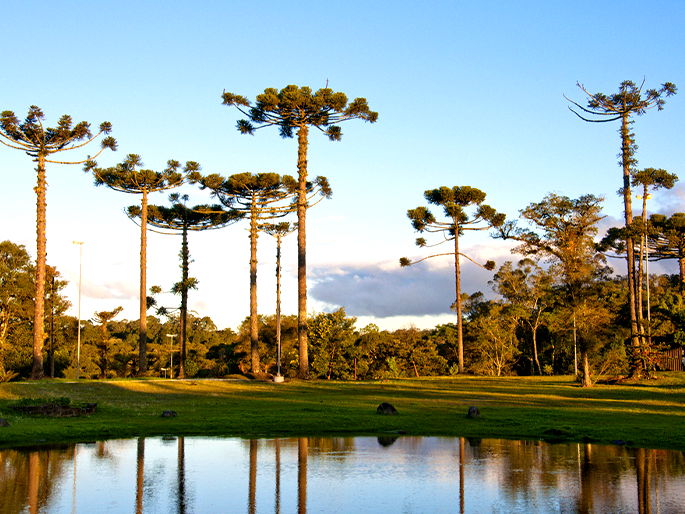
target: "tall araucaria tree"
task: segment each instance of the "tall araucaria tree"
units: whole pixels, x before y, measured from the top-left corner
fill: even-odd
[[[256,130],[269,126],[278,126],[281,137],[288,138],[298,137],[298,156],[297,160],[298,176],[297,218],[298,222],[298,325],[299,373],[302,378],[308,378],[309,368],[307,333],[306,239],[307,184],[308,168],[307,157],[309,128],[313,127],[319,130],[332,141],[340,141],[342,134],[339,123],[354,119],[361,119],[372,123],[377,121],[378,113],[370,110],[365,98],[357,98],[348,104],[347,96],[341,92],[335,92],[329,88],[323,88],[313,93],[311,88],[289,85],[279,91],[274,88],[268,88],[261,94],[257,96],[254,104],[242,96],[227,92],[222,95],[224,105],[235,107],[248,118],[237,121],[237,129],[244,134],[253,134]]]
[[[632,131],[633,117],[642,115],[654,108],[661,111],[665,103],[665,98],[675,94],[678,88],[672,83],[666,82],[658,89],[649,89],[643,90],[644,82],[638,86],[633,81],[622,81],[616,94],[590,93],[581,83],[577,85],[587,97],[586,108],[575,101],[569,100],[575,107],[569,107],[578,117],[587,122],[598,123],[620,121],[621,150],[619,155],[623,181],[620,191],[623,196],[625,226],[629,227],[633,221],[631,182],[632,173],[637,165],[635,135]],[[635,378],[645,374],[642,364],[641,336],[638,319],[638,309],[637,279],[634,253],[635,245],[630,231],[626,231],[626,252],[631,338],[631,373]]]
[[[105,168],[98,168],[95,161],[91,160],[86,163],[85,171],[94,173],[95,186],[104,185],[116,191],[125,193],[141,195],[140,276],[140,310],[139,333],[139,373],[144,374],[147,370],[147,291],[146,278],[147,224],[148,198],[149,194],[174,188],[180,186],[184,181],[188,173],[197,172],[200,168],[199,163],[189,160],[182,169],[180,162],[173,160],[169,160],[165,169],[161,171],[155,171],[151,169],[142,169],[143,163],[140,156],[135,154],[129,154],[124,161],[113,167]]]
[[[37,164],[36,206],[36,231],[37,251],[35,275],[35,300],[33,334],[33,360],[31,378],[38,379],[44,375],[42,354],[45,337],[44,327],[46,260],[47,256],[46,243],[46,193],[47,189],[46,164],[82,164],[92,157],[81,160],[56,160],[53,156],[58,153],[79,149],[87,145],[103,134],[109,134],[111,127],[110,122],[102,122],[96,135],[92,133],[88,122],[82,121],[74,125],[70,116],[64,114],[59,120],[56,127],[44,127],[43,122],[45,116],[39,107],[31,106],[24,121],[20,121],[12,111],[3,111],[0,115],[0,143],[11,148],[26,152]],[[102,139],[98,155],[106,149],[116,150],[116,140],[108,135]]]
[[[458,373],[464,373],[463,330],[461,288],[461,274],[460,257],[464,257],[477,265],[489,270],[494,269],[495,263],[491,260],[482,265],[459,250],[459,238],[466,231],[479,231],[501,226],[505,220],[505,215],[498,212],[484,202],[486,195],[482,190],[468,186],[460,186],[448,187],[444,186],[439,188],[425,191],[424,196],[429,203],[442,208],[447,220],[439,221],[427,207],[421,206],[406,212],[415,230],[419,232],[438,233],[442,236],[438,242],[430,245],[422,237],[415,240],[418,247],[436,246],[452,240],[454,247],[453,251],[431,255],[412,261],[405,257],[400,259],[400,266],[408,266],[434,257],[450,255],[454,257],[455,277],[455,301],[454,305],[457,315]],[[475,212],[470,215],[466,212],[469,207],[475,208]]]
[[[180,353],[178,378],[185,378],[185,373],[187,332],[188,290],[197,288],[197,280],[189,276],[190,255],[188,241],[188,231],[201,231],[222,228],[233,222],[237,221],[242,217],[242,213],[235,211],[224,211],[220,205],[197,205],[191,208],[187,207],[188,196],[172,193],[169,197],[170,207],[155,205],[148,205],[147,223],[159,229],[165,230],[159,233],[181,235],[182,241],[179,255],[181,260],[181,280],[173,285],[172,292],[181,296],[181,301],[179,311],[179,331]],[[126,210],[131,219],[140,219],[142,215],[142,210],[140,206],[131,206]]]
[[[204,188],[210,189],[214,197],[227,207],[244,213],[250,224],[249,232],[250,244],[250,327],[251,371],[257,374],[260,370],[260,361],[258,347],[257,280],[257,247],[258,233],[266,223],[289,214],[295,210],[295,202],[299,201],[299,183],[292,177],[287,175],[281,176],[274,173],[242,173],[232,175],[226,179],[216,173],[205,177],[192,177]],[[324,197],[330,197],[332,193],[326,177],[318,177],[314,182],[306,182],[305,187],[305,201],[309,207],[315,196],[320,194]]]
[[[285,221],[277,223],[268,224],[263,227],[264,231],[276,239],[277,246],[276,255],[276,335],[277,357],[277,377],[281,377],[281,249],[282,239],[296,229],[296,226],[289,222]]]

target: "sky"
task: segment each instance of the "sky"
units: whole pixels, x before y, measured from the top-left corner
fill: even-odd
[[[488,203],[514,220],[522,208],[552,192],[573,197],[589,193],[605,197],[603,228],[618,223],[621,215],[618,125],[585,123],[570,112],[564,95],[583,104],[579,82],[592,92],[614,93],[623,80],[643,81],[649,89],[669,80],[684,89],[660,110],[635,119],[639,167],[660,167],[684,177],[681,147],[685,124],[685,72],[683,68],[685,1],[465,1],[289,2],[195,1],[50,2],[30,0],[3,8],[3,33],[6,43],[0,80],[0,110],[13,110],[21,119],[30,105],[41,106],[51,127],[63,113],[96,126],[110,120],[119,150],[101,155],[99,165],[111,167],[130,153],[140,154],[147,168],[162,169],[168,159],[199,161],[205,173],[273,172],[296,175],[297,142],[267,128],[250,137],[237,133],[238,110],[220,104],[223,90],[253,98],[268,87],[282,88],[290,84],[343,91],[350,99],[363,96],[379,115],[378,122],[346,121],[340,143],[311,131],[308,159],[309,174],[329,177],[334,195],[311,209],[308,215],[309,312],[315,313],[344,307],[362,326],[373,322],[382,328],[429,327],[454,320],[449,308],[455,297],[449,257],[406,268],[398,266],[399,256],[421,257],[406,210],[424,204],[423,191],[442,186],[468,185],[485,191]],[[124,215],[124,209],[141,198],[100,187],[78,166],[52,165],[48,169],[48,261],[70,282],[65,291],[76,314],[80,257],[76,241],[83,241],[81,318],[122,305],[122,318],[138,319],[139,228]],[[190,309],[212,318],[218,326],[236,328],[249,313],[248,234],[244,223],[220,230],[190,235],[191,273],[200,283],[189,299]],[[24,245],[35,257],[35,165],[24,153],[0,146],[0,171],[4,179],[0,238]],[[179,278],[179,237],[152,233],[148,239],[148,284],[168,290]],[[261,314],[275,312],[274,240],[263,234],[259,240],[258,294]],[[508,244],[479,233],[463,237],[464,251],[478,260],[515,261]],[[296,313],[296,242],[292,235],[284,243],[283,309],[287,315]],[[654,195],[649,212],[683,212],[684,184]],[[488,292],[492,273],[464,264],[463,292]],[[207,193],[188,186],[191,204],[207,202]],[[165,293],[159,303],[172,307],[180,300]],[[153,195],[150,203],[167,204],[166,193]],[[661,265],[654,272],[673,271]]]

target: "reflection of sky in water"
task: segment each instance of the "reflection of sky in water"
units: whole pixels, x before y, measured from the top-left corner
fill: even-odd
[[[142,446],[137,439],[78,445],[62,452],[58,471],[50,475],[50,496],[39,510],[52,513],[136,512],[138,450],[144,446],[143,504],[145,513],[192,512],[249,512],[250,490],[254,499],[255,512],[276,512],[276,446],[280,453],[280,513],[298,512],[298,477],[306,466],[306,504],[308,513],[329,512],[349,513],[460,512],[460,439],[403,437],[383,447],[375,437],[260,440],[252,446],[248,440],[213,438],[184,438],[182,459],[179,455],[179,439],[147,438]],[[582,444],[552,445],[536,442],[493,440],[463,441],[463,504],[466,512],[513,512],[638,511],[638,478],[649,484],[640,498],[653,506],[655,512],[677,512],[685,502],[685,454],[658,450],[638,450]],[[250,488],[250,462],[257,462],[252,474],[257,478]],[[298,445],[308,453],[298,461]],[[186,503],[179,505],[179,490]],[[51,457],[43,451],[46,462]]]

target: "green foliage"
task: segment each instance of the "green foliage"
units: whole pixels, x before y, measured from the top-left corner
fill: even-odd
[[[265,126],[272,125],[278,126],[281,137],[293,138],[293,129],[305,126],[314,126],[334,141],[340,140],[342,135],[339,123],[352,119],[361,119],[372,123],[377,121],[379,114],[369,109],[366,99],[358,97],[349,103],[345,94],[325,87],[313,93],[311,88],[289,85],[279,91],[274,88],[266,88],[262,94],[257,96],[254,105],[244,97],[223,91],[222,99],[224,105],[235,107],[248,118],[237,121],[237,129],[244,134],[252,134],[257,130]]]

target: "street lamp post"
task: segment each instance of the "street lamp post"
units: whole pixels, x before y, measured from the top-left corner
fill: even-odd
[[[170,378],[173,379],[173,338],[177,336],[177,334],[165,334],[167,335],[165,336],[169,338],[170,356],[170,364],[169,368],[170,372]]]
[[[79,379],[81,372],[80,359],[81,337],[81,305],[82,283],[82,272],[83,250],[84,241],[73,241],[73,244],[79,245],[79,265],[78,300],[78,316],[77,339],[77,379]]]

